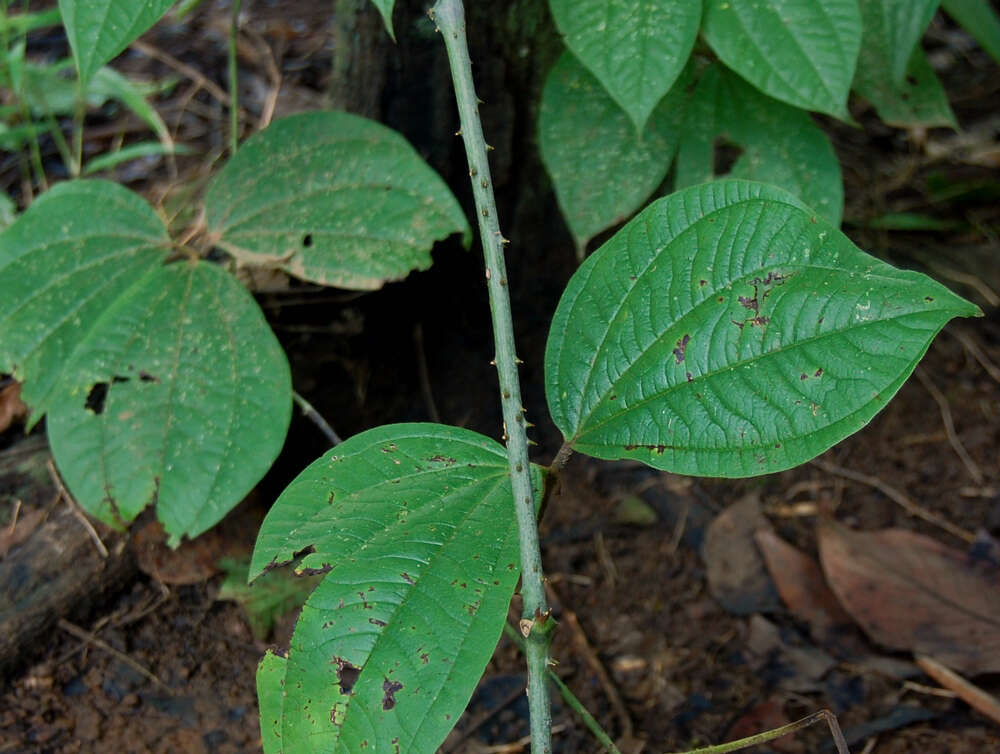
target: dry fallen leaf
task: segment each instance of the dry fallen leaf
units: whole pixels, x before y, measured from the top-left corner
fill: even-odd
[[[21,383],[13,382],[0,389],[0,432],[4,431],[16,421],[20,421],[26,417],[28,412],[26,405],[21,400]]]
[[[754,541],[754,532],[771,527],[761,511],[759,499],[752,494],[732,504],[716,517],[708,527],[702,553],[706,566],[707,579],[712,596],[729,612],[744,615],[777,609],[780,605],[777,593],[765,567],[763,559]]]
[[[855,532],[834,522],[825,522],[818,527],[821,562],[829,584],[846,610],[873,640],[888,647],[932,656],[953,669],[970,674],[1000,672],[1000,571],[994,566],[971,558],[926,536],[900,529],[889,529],[872,532]]]
[[[819,565],[812,559],[768,529],[760,529],[755,534],[755,540],[763,556],[768,570],[784,603],[794,615],[808,624],[812,637],[823,642],[832,639],[846,625],[852,625],[852,621],[826,583]]]
[[[140,570],[162,583],[172,585],[188,585],[203,582],[218,573],[216,562],[220,552],[220,543],[218,533],[213,529],[194,540],[186,540],[174,551],[166,545],[166,535],[160,521],[151,521],[133,534],[133,544]]]

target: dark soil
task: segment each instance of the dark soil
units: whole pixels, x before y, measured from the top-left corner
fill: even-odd
[[[816,510],[834,510],[838,520],[864,530],[894,526],[916,529],[958,548],[966,546],[938,527],[912,517],[879,490],[812,465],[750,481],[693,480],[574,457],[542,523],[545,564],[560,625],[552,648],[559,674],[626,751],[663,752],[701,746],[752,732],[754,714],[766,728],[826,707],[835,712],[857,751],[897,754],[1000,752],[1000,728],[956,699],[933,693],[935,684],[910,665],[908,656],[865,643],[867,657],[833,657],[824,672],[813,672],[818,648],[795,618],[779,606],[765,614],[735,615],[709,594],[699,547],[709,518],[749,493],[756,496],[780,535],[814,555]],[[845,226],[860,245],[898,265],[923,268],[984,308],[986,318],[950,324],[927,352],[921,371],[868,427],[824,455],[821,460],[881,480],[961,529],[1000,534],[1000,338],[994,290],[1000,292],[1000,214],[999,79],[996,66],[940,18],[925,43],[944,78],[960,123],[980,140],[958,145],[950,131],[905,132],[882,125],[858,103],[859,129],[828,123],[844,166],[847,201]],[[239,606],[215,600],[221,576],[178,588],[141,574],[130,585],[38,641],[0,697],[0,752],[260,752],[254,673],[265,647],[286,642],[295,616],[284,618],[266,641],[255,640]],[[302,286],[257,296],[290,357],[296,386],[345,437],[385,422],[439,419],[496,437],[500,431],[487,303],[478,253],[442,243],[433,268],[366,296]],[[514,250],[511,275],[526,405],[536,427],[537,461],[549,462],[560,442],[545,410],[541,366],[549,318],[576,261],[550,191],[532,213],[507,196],[512,211],[542,224],[530,230],[531,243]],[[330,52],[323,35],[328,3],[250,4],[243,79],[250,120],[268,91],[266,47],[281,63],[284,106],[320,106]],[[527,751],[522,658],[503,639],[472,703],[443,749],[450,752]],[[157,29],[145,38],[222,83],[227,7],[208,2],[190,21]],[[188,95],[189,80],[158,104],[179,141],[220,150],[226,112],[202,91]],[[246,507],[257,516],[295,474],[327,448],[313,424],[297,417],[281,459]],[[180,160],[176,181],[162,163],[120,176],[159,202],[180,179],[204,176],[202,166]],[[870,229],[869,221],[891,211],[921,212],[962,223],[956,231],[901,233]],[[557,701],[555,742],[560,753],[600,750],[567,706]],[[818,726],[755,751],[827,751],[829,734]],[[955,450],[927,381],[943,395],[955,432],[984,478],[976,483]],[[123,118],[111,113],[95,120],[87,145],[100,151]],[[253,532],[232,526],[217,543],[220,550],[246,551]],[[122,67],[160,77],[172,71],[144,56],[130,53]],[[638,496],[644,501],[640,517],[622,503]],[[976,682],[996,694],[998,678],[981,676]],[[16,442],[20,427],[0,435],[4,447]],[[311,21],[291,24],[293,4]],[[100,642],[81,639],[77,625]],[[8,170],[8,190],[19,191]]]

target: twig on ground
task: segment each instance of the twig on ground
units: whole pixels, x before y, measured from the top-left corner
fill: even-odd
[[[955,429],[953,419],[947,399],[937,387],[922,368],[918,366],[915,371],[919,380],[938,405],[948,438],[953,449],[963,463],[976,484],[982,484],[983,480],[982,472],[965,448]]]
[[[994,381],[1000,382],[1000,368],[995,365],[985,353],[976,339],[971,334],[960,328],[953,328],[946,330],[958,340],[969,353],[980,365]]]
[[[472,720],[466,728],[446,749],[442,748],[445,753],[450,752],[457,751],[461,745],[481,727],[491,719],[514,702],[526,692],[526,686],[520,686],[515,689],[493,709],[485,711]]]
[[[573,644],[597,677],[621,726],[621,737],[629,740],[633,738],[634,730],[633,723],[622,698],[617,688],[587,637],[574,612],[564,607],[562,611],[561,622],[571,629]],[[551,604],[558,605],[562,602],[552,586],[547,583],[546,588]]]
[[[918,655],[914,657],[918,666],[928,674],[931,678],[952,691],[972,708],[1000,724],[1000,700],[969,681],[929,656]]]
[[[105,642],[92,633],[64,619],[60,619],[57,624],[60,629],[91,645],[108,653],[131,667],[163,690],[168,694],[173,695],[173,690],[149,670],[128,655],[116,649]]]
[[[204,89],[224,106],[228,107],[230,103],[229,95],[221,88],[197,70],[188,65],[166,52],[142,40],[136,40],[129,46],[141,53],[158,60],[180,73]]]
[[[871,487],[881,492],[912,515],[935,525],[967,543],[975,542],[975,535],[937,515],[919,505],[902,492],[884,482],[879,478],[841,467],[819,459],[814,459],[810,463],[827,472]]]
[[[88,533],[103,560],[109,558],[109,553],[95,528],[79,508],[75,500],[65,486],[51,459],[49,459],[46,464],[51,477],[59,492],[61,497],[66,503],[72,513],[83,526]]]

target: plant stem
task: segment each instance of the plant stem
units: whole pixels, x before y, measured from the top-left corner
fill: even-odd
[[[548,678],[556,687],[566,704],[576,712],[591,733],[605,749],[610,754],[622,754],[608,734],[580,701],[551,668],[548,668],[547,673]],[[510,624],[505,622],[504,627],[504,633],[524,652],[524,639]]]
[[[238,72],[237,49],[238,19],[241,6],[241,0],[232,0],[231,22],[228,43],[228,82],[230,102],[230,155],[235,155],[238,145]]]
[[[453,80],[479,225],[481,243],[483,247],[495,342],[495,362],[498,372],[505,435],[519,535],[523,605],[521,625],[528,667],[528,691],[531,721],[532,750],[533,754],[549,754],[551,750],[551,711],[547,684],[548,652],[552,623],[545,596],[533,490],[531,480],[525,417],[521,399],[503,246],[507,242],[500,233],[487,155],[473,82],[466,38],[464,10],[461,0],[438,0],[429,13],[444,37]]]

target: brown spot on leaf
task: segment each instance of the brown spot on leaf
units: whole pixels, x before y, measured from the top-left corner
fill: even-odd
[[[673,351],[677,364],[682,363],[685,359],[687,345],[688,345],[691,339],[689,334],[685,334],[682,338],[677,341],[676,347]]]
[[[401,572],[401,576],[403,580],[412,585],[415,585],[415,580],[406,572]]]
[[[383,683],[383,688],[384,694],[382,702],[383,710],[390,710],[394,708],[396,704],[395,694],[403,688],[403,684],[398,681],[390,681],[387,677]]]

